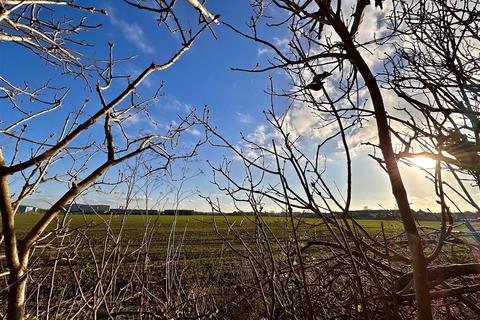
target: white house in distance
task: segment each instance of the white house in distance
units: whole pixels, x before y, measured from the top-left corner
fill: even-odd
[[[40,209],[38,208],[33,206],[21,205],[20,205],[17,210],[17,213],[33,213],[38,211]]]

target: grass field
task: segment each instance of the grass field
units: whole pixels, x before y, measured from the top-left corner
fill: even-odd
[[[84,305],[78,298],[81,287],[82,294],[91,297],[103,294],[99,289],[112,288],[107,294],[110,300],[118,304],[118,310],[136,310],[150,296],[150,308],[156,308],[163,313],[174,314],[179,310],[191,313],[191,297],[195,296],[208,309],[217,310],[217,306],[235,301],[234,313],[242,313],[246,310],[255,310],[259,301],[252,284],[258,279],[276,279],[271,274],[279,274],[277,288],[281,288],[289,298],[298,293],[297,283],[291,272],[297,270],[298,260],[292,240],[292,227],[287,219],[279,217],[264,217],[266,236],[257,237],[255,217],[237,216],[226,217],[206,215],[182,216],[150,216],[70,215],[58,217],[68,225],[66,236],[48,238],[39,242],[32,256],[31,291],[37,306],[38,300],[45,305],[54,279],[54,292],[65,301],[65,308]],[[295,221],[302,250],[302,258],[308,267],[312,281],[311,288],[322,290],[338,279],[338,294],[347,292],[344,285],[350,281],[352,272],[348,264],[348,255],[324,245],[310,246],[305,239],[335,242],[319,219],[307,218]],[[382,225],[386,234],[388,246],[395,246],[395,252],[406,253],[405,237],[389,237],[403,232],[401,222],[389,220],[358,220],[359,224],[377,239],[383,240]],[[474,262],[474,254],[466,247],[456,247],[454,243],[443,246],[451,263]],[[38,214],[23,214],[16,216],[17,233],[20,239],[42,216]],[[439,235],[431,228],[439,228],[439,222],[421,222],[431,240]],[[408,265],[395,261],[391,264],[406,271],[410,270]],[[454,230],[464,231],[466,227],[459,225]],[[6,265],[2,264],[0,271],[6,272]],[[222,237],[230,239],[231,248]],[[143,288],[149,289],[139,298]],[[241,236],[241,240],[235,237],[235,232]],[[325,301],[322,295],[317,301]],[[432,244],[426,251],[431,253]],[[55,227],[55,223],[50,226],[50,231]]]
[[[200,234],[211,233],[215,231],[213,224],[214,218],[210,215],[174,216],[155,216],[131,215],[125,217],[125,232],[136,234],[143,229],[146,223],[155,224],[159,232],[169,233],[175,222],[177,230],[187,230],[187,234],[197,236]],[[119,228],[122,220],[122,216],[99,215],[90,214],[88,215],[70,215],[66,218],[72,228],[76,228],[86,226],[92,227],[94,231],[99,231],[103,230],[102,225],[111,218],[113,229]],[[363,227],[373,232],[380,231],[382,222],[386,230],[393,231],[401,229],[401,225],[398,221],[386,220],[358,220]],[[41,218],[41,214],[18,214],[16,218],[17,233],[21,235],[26,233],[30,227],[36,223]],[[254,217],[250,216],[227,216],[228,223],[244,227],[248,229],[254,228]],[[276,217],[268,216],[263,218],[266,223],[270,225],[273,229],[283,229],[285,221],[284,217]],[[305,218],[295,220],[300,224],[302,229],[322,229],[314,226],[319,223],[319,219],[313,218]],[[217,216],[215,220],[220,229],[227,227],[227,223],[223,217]],[[438,225],[438,222],[426,222],[421,225]],[[60,215],[59,219],[65,218]]]
[[[236,245],[240,245],[228,227],[233,225],[236,231],[243,234],[247,240],[254,232],[255,228],[254,217],[237,216],[219,217],[214,218],[210,215],[178,216],[149,216],[133,215],[124,217],[120,216],[98,215],[71,215],[67,217],[59,216],[60,221],[65,218],[70,228],[76,230],[85,230],[89,237],[96,240],[96,245],[101,246],[106,235],[107,225],[111,228],[112,234],[118,234],[123,223],[122,239],[129,242],[132,248],[138,247],[141,243],[146,226],[153,230],[150,251],[157,261],[166,259],[169,241],[174,240],[177,247],[181,244],[180,256],[182,261],[200,263],[215,260],[221,256],[226,259],[236,259],[235,254],[226,249],[226,244],[220,235],[228,236]],[[324,226],[319,224],[319,220],[311,217],[296,221],[300,237],[307,237],[311,239],[322,238],[325,234]],[[382,223],[386,233],[398,233],[402,231],[400,222],[388,220],[359,220],[360,224],[373,234],[380,232]],[[276,217],[265,217],[264,221],[270,230],[270,235],[280,240],[284,240],[288,233],[286,228],[291,228],[284,218]],[[25,235],[33,224],[40,219],[41,215],[35,214],[24,214],[16,216],[17,233],[20,239]],[[436,226],[439,222],[425,222],[424,226]],[[50,230],[56,227],[53,223]],[[171,233],[173,227],[175,232]]]
[[[181,242],[181,257],[183,261],[207,262],[218,258],[220,254],[225,258],[235,259],[235,255],[231,251],[229,255],[224,241],[219,234],[224,235],[228,234],[231,240],[234,234],[229,233],[229,225],[245,235],[251,235],[255,229],[254,217],[230,216],[225,220],[222,216],[214,218],[210,215],[178,216],[148,216],[137,215],[125,216],[125,221],[121,216],[91,215],[69,215],[66,219],[71,229],[86,230],[89,237],[96,239],[99,247],[105,237],[107,226],[111,227],[113,234],[118,234],[123,222],[122,239],[129,241],[132,248],[138,247],[141,243],[146,226],[153,230],[152,245],[149,250],[159,261],[166,258],[168,244],[171,240],[172,228],[175,227],[174,237],[177,247]],[[324,232],[324,226],[318,226],[319,219],[308,218],[297,222],[299,226],[299,235],[311,238],[321,237]],[[37,214],[22,214],[16,216],[16,231],[20,239],[25,235],[33,224],[40,219],[41,215]],[[266,224],[270,229],[272,235],[282,240],[286,235],[286,226],[284,218],[270,217],[264,217]],[[373,232],[380,231],[381,221],[373,220],[363,220],[362,225]],[[401,227],[399,223],[394,221],[384,221],[384,227],[390,231],[399,231]],[[55,223],[49,227],[50,231],[55,228]],[[60,220],[65,219],[61,215]]]

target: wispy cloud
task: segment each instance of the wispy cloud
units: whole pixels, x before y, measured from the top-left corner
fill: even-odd
[[[257,48],[257,55],[260,56],[267,53],[271,51],[272,50],[270,50],[267,48]]]
[[[188,113],[192,112],[195,108],[191,105],[187,103],[185,103],[170,95],[166,95],[162,97],[156,102],[156,106],[160,108],[167,110],[184,111]]]
[[[273,40],[275,46],[277,47],[281,47],[285,48],[290,43],[290,39],[286,37],[285,38],[281,38],[275,37]]]
[[[194,136],[198,136],[202,135],[202,132],[196,128],[192,128],[188,129],[188,132]]]
[[[238,120],[240,123],[249,124],[253,123],[253,117],[249,114],[238,112],[237,111],[237,116]]]
[[[288,37],[282,38],[274,37],[273,39],[273,43],[276,48],[282,51],[285,51],[288,47],[291,41]],[[273,50],[269,47],[261,47],[257,48],[257,56],[259,56],[270,53],[273,53]]]
[[[119,28],[123,34],[124,37],[142,51],[146,53],[153,53],[155,49],[148,44],[143,29],[136,23],[131,23],[126,21],[122,19],[116,15],[115,10],[109,9],[109,17],[111,24]]]
[[[128,75],[135,78],[139,76],[144,70],[131,65],[129,65],[126,67],[126,71]],[[156,84],[152,80],[155,76],[156,75],[151,75],[148,77],[144,78],[144,79],[142,82],[143,85],[150,89],[154,89],[154,88]],[[156,89],[159,87],[155,88]]]

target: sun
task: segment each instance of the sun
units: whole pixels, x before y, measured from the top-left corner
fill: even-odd
[[[434,168],[436,164],[436,161],[428,157],[421,156],[417,156],[409,159],[413,162],[413,164],[421,168],[428,169]]]

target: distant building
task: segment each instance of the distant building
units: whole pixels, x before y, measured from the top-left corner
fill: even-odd
[[[383,220],[393,220],[397,218],[398,216],[398,212],[397,210],[369,209],[365,209],[363,210],[354,210],[350,212],[353,218],[358,219]]]
[[[150,209],[131,209],[118,208],[114,209],[110,209],[110,213],[113,214],[124,215],[122,214],[133,215],[158,215],[160,212],[158,210]]]
[[[194,210],[186,209],[167,209],[163,211],[163,215],[194,215],[195,213],[195,211]]]
[[[40,209],[39,208],[32,206],[20,205],[17,210],[17,213],[31,213],[36,212]]]
[[[67,205],[67,208],[69,208],[71,213],[99,213],[97,214],[103,213],[107,213],[111,210],[109,205],[102,205],[82,204],[72,204],[68,207]]]

